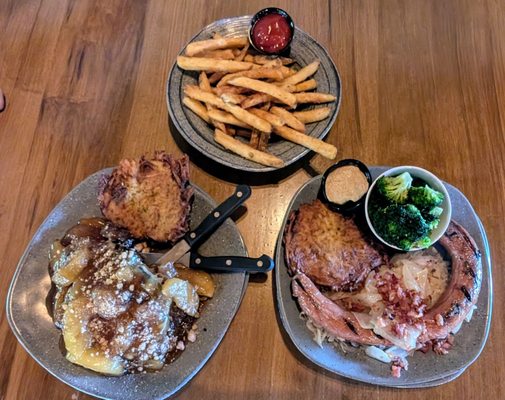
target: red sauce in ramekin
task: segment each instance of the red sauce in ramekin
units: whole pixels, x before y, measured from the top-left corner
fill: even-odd
[[[271,13],[263,16],[253,25],[251,38],[255,47],[260,50],[266,53],[278,53],[284,50],[290,43],[292,36],[292,31],[288,22],[284,16],[278,13]]]

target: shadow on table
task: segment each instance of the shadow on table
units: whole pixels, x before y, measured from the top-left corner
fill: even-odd
[[[320,174],[312,168],[309,163],[312,158],[316,153],[310,152],[299,160],[281,169],[268,172],[256,172],[244,171],[228,167],[213,160],[203,154],[191,146],[182,136],[178,130],[174,125],[170,117],[168,117],[169,127],[175,142],[184,153],[188,154],[192,162],[204,171],[225,181],[238,184],[247,184],[253,186],[258,186],[278,183],[291,175],[299,169],[305,169],[312,177]]]

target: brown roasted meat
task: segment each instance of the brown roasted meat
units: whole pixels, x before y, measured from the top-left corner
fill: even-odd
[[[316,284],[328,287],[336,291],[346,291],[358,289],[370,271],[386,262],[383,257],[370,243],[358,228],[352,218],[345,217],[328,209],[321,201],[315,200],[314,202],[300,206],[299,210],[291,214],[286,229],[284,239],[286,260],[291,273],[295,275],[302,272]]]
[[[446,290],[434,306],[423,316],[426,327],[424,334],[417,340],[422,343],[431,340],[445,340],[451,332],[457,328],[471,311],[476,303],[479,295],[482,283],[482,272],[481,253],[474,240],[466,230],[455,221],[451,221],[447,230],[439,242],[451,259],[451,277]]]
[[[151,160],[143,157],[139,160],[124,159],[103,182],[98,198],[103,215],[114,223],[129,230],[132,236],[141,239],[151,239],[161,242],[175,242],[189,230],[189,219],[193,190],[189,185],[189,161],[187,156],[177,159],[159,150]]]
[[[431,342],[435,346],[443,344],[467,316],[477,301],[482,281],[482,275],[481,254],[475,242],[465,229],[452,220],[446,232],[439,242],[451,259],[451,277],[447,289],[434,306],[419,321],[424,330],[417,340],[419,349]],[[314,283],[304,273],[298,273],[292,281],[293,295],[297,300],[302,310],[310,320],[334,337],[360,344],[373,345],[392,345],[386,340],[376,336],[372,330],[362,328],[353,313],[346,310],[323,295]]]

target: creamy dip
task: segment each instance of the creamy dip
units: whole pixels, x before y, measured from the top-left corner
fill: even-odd
[[[366,177],[360,169],[356,166],[348,165],[336,169],[327,176],[325,183],[325,190],[327,199],[331,202],[338,204],[343,204],[349,201],[357,201],[365,194],[369,187],[369,183]]]

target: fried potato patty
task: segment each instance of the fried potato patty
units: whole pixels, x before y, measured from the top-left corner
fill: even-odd
[[[175,242],[189,230],[189,216],[193,194],[193,190],[189,185],[189,159],[185,154],[180,160],[159,150],[151,160],[143,157],[139,160],[124,159],[102,183],[98,199],[100,207],[104,216],[118,226],[128,229],[132,236],[139,239],[150,239],[161,242]]]
[[[359,288],[366,277],[371,270],[380,266],[385,262],[382,255],[377,251],[365,237],[356,225],[353,219],[331,211],[320,200],[316,200],[311,203],[301,205],[299,209],[291,213],[284,235],[285,257],[291,274],[304,273],[315,283],[336,290],[350,291]]]

